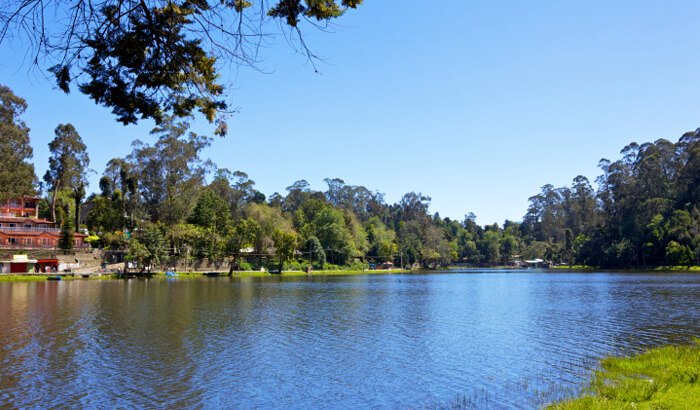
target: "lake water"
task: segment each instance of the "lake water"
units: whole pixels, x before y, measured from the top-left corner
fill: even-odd
[[[600,356],[632,352],[658,344],[687,342],[700,335],[700,275],[682,274],[556,273],[538,272],[474,271],[462,273],[295,278],[201,279],[0,283],[0,406],[4,407],[197,408],[432,408],[449,407],[530,408],[580,392]]]

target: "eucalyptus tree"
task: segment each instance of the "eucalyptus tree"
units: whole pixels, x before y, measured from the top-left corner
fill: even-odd
[[[59,191],[68,190],[75,203],[75,226],[77,230],[79,222],[80,204],[85,195],[85,188],[88,183],[87,179],[90,161],[86,146],[83,142],[81,137],[73,125],[69,124],[59,124],[55,130],[55,138],[48,144],[51,155],[49,159],[49,166],[43,178],[50,192],[50,205],[52,220],[56,221],[56,209],[59,197]]]
[[[33,155],[33,151],[30,144],[29,129],[25,123],[19,118],[27,108],[25,100],[15,95],[10,88],[0,85],[0,159],[0,202],[23,196],[36,195],[36,178],[34,166],[30,161]]]
[[[210,161],[200,158],[201,151],[211,143],[211,138],[187,131],[190,124],[175,121],[169,117],[162,125],[153,129],[151,133],[159,136],[157,142],[152,146],[137,140],[132,144],[133,150],[127,159],[138,181],[138,188],[145,211],[152,221],[159,221],[168,226],[183,222],[190,214],[196,204],[198,192],[202,186],[207,169],[211,166]]]
[[[213,179],[209,186],[209,188],[227,203],[234,219],[238,219],[243,217],[246,205],[249,203],[261,203],[265,201],[265,195],[254,188],[256,182],[249,178],[248,174],[239,170],[232,172],[225,168],[221,168],[216,171]]]

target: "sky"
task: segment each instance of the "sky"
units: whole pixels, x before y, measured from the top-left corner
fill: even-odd
[[[219,167],[245,171],[265,195],[285,191],[295,180],[306,179],[314,190],[325,190],[324,178],[341,178],[347,183],[383,192],[388,203],[397,202],[405,192],[420,192],[432,198],[430,210],[461,221],[467,212],[476,213],[478,224],[502,223],[505,219],[521,220],[527,209],[529,197],[538,193],[543,185],[568,186],[578,174],[593,180],[600,174],[597,164],[601,158],[616,160],[625,144],[665,138],[675,142],[685,132],[700,127],[700,31],[697,24],[700,2],[692,1],[488,1],[402,2],[367,0],[359,9],[346,13],[328,32],[305,26],[307,44],[324,60],[317,64],[318,74],[281,34],[263,49],[260,70],[221,64],[222,79],[228,86],[227,102],[240,110],[229,121],[229,135],[215,140],[202,156],[212,159]],[[109,109],[96,105],[77,91],[66,96],[26,61],[26,51],[18,41],[0,44],[0,81],[29,103],[23,119],[29,125],[38,177],[45,173],[54,128],[60,123],[73,123],[88,147],[93,170],[90,190],[98,190],[98,181],[108,159],[129,154],[132,139],[154,142],[148,131],[155,125],[148,121],[126,127],[115,121]],[[212,134],[214,128],[201,117],[190,121],[195,132]]]

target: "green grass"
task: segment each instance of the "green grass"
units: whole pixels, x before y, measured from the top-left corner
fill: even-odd
[[[652,270],[656,271],[670,271],[691,272],[700,272],[700,266],[660,266],[662,267],[657,267]]]
[[[0,275],[0,282],[17,282],[38,281],[46,281],[48,276],[46,275]]]
[[[691,345],[685,346],[669,346],[653,349],[636,356],[619,358],[613,357],[604,359],[601,363],[601,369],[596,371],[589,386],[581,397],[551,405],[547,408],[556,410],[597,409],[700,409],[700,338]]]
[[[0,283],[5,282],[29,282],[46,281],[48,277],[58,276],[55,274],[50,275],[38,274],[15,275],[0,274]],[[117,279],[118,275],[104,274],[100,276],[92,275],[88,278],[83,278],[79,273],[74,276],[66,275],[61,274],[62,280],[66,281],[69,280],[94,280]]]
[[[19,275],[6,275],[2,274],[4,275],[0,275],[0,282],[25,282],[46,281],[48,277],[52,277],[57,275],[41,275],[37,274]],[[68,280],[83,279],[79,276],[74,277],[61,275],[63,280]]]
[[[284,271],[281,275],[267,272],[255,271],[234,271],[232,277],[240,278],[259,277],[270,277],[274,276],[291,277],[322,276],[364,275],[387,274],[403,273],[410,272],[406,270],[320,270],[313,270],[309,273],[302,271]],[[167,277],[164,272],[157,272],[151,277],[156,278],[197,278],[205,276],[204,272],[176,272],[178,276],[174,277]],[[220,276],[226,277],[228,272],[220,272]]]
[[[587,265],[570,265],[572,266],[566,265],[555,265],[557,266],[552,266],[548,269],[554,269],[567,270],[571,269],[572,270],[595,270],[599,268]]]

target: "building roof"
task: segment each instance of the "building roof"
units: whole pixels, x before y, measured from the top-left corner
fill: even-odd
[[[19,223],[32,222],[36,224],[48,224],[55,225],[55,223],[44,219],[27,217],[5,216],[0,216],[0,223]]]
[[[13,255],[13,256],[12,260],[4,260],[0,261],[2,263],[37,263],[37,260],[31,259],[29,259],[27,255],[23,254],[19,255]]]

